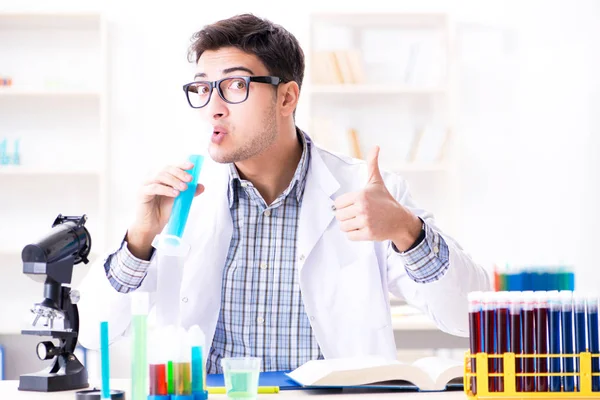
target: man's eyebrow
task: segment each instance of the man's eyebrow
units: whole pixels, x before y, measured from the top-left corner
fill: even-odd
[[[233,67],[227,68],[223,70],[223,74],[229,74],[233,72],[239,72],[237,71],[246,72],[251,75],[254,75],[254,72],[250,69],[246,67],[240,66],[237,66]],[[207,77],[206,73],[199,73],[195,74],[194,79],[201,78],[205,78]]]
[[[228,68],[223,70],[223,73],[226,74],[230,74],[230,73],[239,71],[246,72],[252,75],[254,75],[254,72],[250,69],[246,67],[240,66],[236,66],[234,67]]]

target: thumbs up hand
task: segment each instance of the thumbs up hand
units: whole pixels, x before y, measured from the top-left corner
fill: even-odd
[[[371,152],[367,161],[368,179],[366,186],[361,190],[357,192],[346,193],[337,198],[334,204],[336,209],[335,215],[340,224],[342,231],[347,233],[349,239],[355,241],[377,241],[392,240],[399,250],[403,251],[409,248],[419,236],[422,224],[420,220],[406,208],[396,201],[386,188],[378,163],[379,148],[377,145]]]

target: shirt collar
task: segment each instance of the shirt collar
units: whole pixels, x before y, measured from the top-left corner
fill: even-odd
[[[290,184],[282,194],[278,198],[275,202],[287,197],[295,187],[295,193],[296,199],[300,204],[306,183],[306,179],[310,158],[310,149],[312,144],[309,137],[304,132],[298,128],[296,128],[297,135],[302,144],[303,149],[302,154],[294,175]],[[229,207],[232,208],[238,201],[238,191],[241,187],[241,183],[251,183],[241,178],[237,169],[233,163],[230,163],[228,195]]]

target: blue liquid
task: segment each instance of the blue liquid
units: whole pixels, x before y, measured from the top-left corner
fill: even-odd
[[[561,328],[560,311],[551,310],[548,315],[549,325],[549,354],[561,354],[561,336],[560,338]],[[561,376],[552,376],[550,379],[549,390],[552,392],[561,392]],[[550,373],[561,373],[561,357],[550,358]]]
[[[597,309],[588,313],[588,326],[589,346],[589,350],[592,354],[592,369],[592,373],[596,373],[600,372],[600,359],[596,357],[593,357],[594,354],[600,353],[599,326],[598,314]],[[592,391],[596,392],[600,391],[600,376],[592,376]]]
[[[203,356],[202,347],[196,346],[191,347],[191,361],[192,389],[192,394],[203,393],[205,389],[205,380],[204,371]]]
[[[170,218],[167,225],[166,232],[167,235],[172,235],[181,238],[184,232],[192,202],[198,183],[198,179],[203,163],[203,156],[199,155],[191,155],[188,160],[194,164],[194,165],[191,171],[187,171],[192,175],[192,181],[188,183],[188,187],[175,198]]]
[[[587,351],[586,334],[586,325],[585,312],[581,311],[575,311],[575,345],[576,353],[581,353]],[[578,358],[577,360],[576,367],[576,371],[580,373],[580,363]],[[578,379],[577,388],[579,390],[581,390],[579,381]]]
[[[108,324],[108,322],[101,322],[100,326],[101,356],[101,372],[102,378],[101,399],[110,399],[110,376],[109,353]]]
[[[533,287],[531,275],[533,275],[529,272],[522,272],[522,290],[525,291],[531,291]]]
[[[564,311],[562,312],[563,350],[563,354],[574,354],[573,333],[573,311]],[[570,373],[574,372],[574,361],[573,357],[564,357],[563,362],[563,371],[566,373]],[[573,392],[575,383],[573,376],[564,376],[564,392]]]

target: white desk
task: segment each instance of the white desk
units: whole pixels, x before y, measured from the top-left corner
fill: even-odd
[[[466,400],[466,395],[461,391],[432,393],[381,392],[377,393],[369,392],[354,392],[346,393],[319,391],[300,390],[298,391],[283,391],[278,394],[269,394],[259,395],[259,399],[264,400],[278,400],[285,396],[285,400],[303,399],[304,400],[326,400],[333,396],[339,399],[344,396],[346,399],[357,398],[359,395],[361,400],[399,399],[420,400],[430,399],[447,400]],[[13,400],[75,400],[75,391],[46,393],[30,392],[23,392],[18,390],[18,381],[0,381],[0,399]],[[128,395],[130,385],[129,380],[114,380],[111,385],[111,389],[118,389],[126,391],[126,400],[132,400]],[[218,400],[226,400],[226,395],[211,395],[208,397]]]

